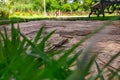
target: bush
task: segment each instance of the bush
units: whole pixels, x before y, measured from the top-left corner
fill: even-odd
[[[0,13],[1,17],[6,18],[10,17],[9,16],[9,12],[7,11],[0,11]]]
[[[63,4],[61,8],[62,11],[65,12],[72,12],[72,9],[71,4]]]
[[[78,2],[74,2],[71,6],[72,7],[72,11],[76,11],[80,8],[80,4]]]
[[[75,2],[71,4],[63,4],[61,7],[61,11],[65,12],[69,12],[76,11],[80,8],[79,5],[79,3]]]
[[[5,17],[5,18],[9,17],[9,8],[6,3],[2,2],[0,2],[0,15],[1,17]]]

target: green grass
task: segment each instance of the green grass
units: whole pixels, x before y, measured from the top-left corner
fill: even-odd
[[[116,53],[117,54],[113,56],[103,68],[101,68],[95,60],[97,56],[96,54],[94,55],[89,59],[88,56],[90,56],[90,52],[91,53],[89,49],[85,51],[84,50],[80,50],[76,52],[75,52],[78,47],[84,42],[88,39],[95,35],[97,33],[98,33],[105,28],[105,26],[110,24],[112,22],[110,21],[109,21],[94,31],[90,34],[79,41],[75,45],[71,46],[71,48],[67,50],[48,50],[51,52],[46,52],[46,47],[49,47],[49,45],[46,45],[49,38],[53,35],[55,31],[53,31],[43,37],[41,37],[44,30],[44,26],[40,28],[38,32],[35,37],[31,40],[29,40],[26,36],[22,34],[19,27],[16,29],[12,23],[11,28],[11,33],[7,33],[7,31],[5,27],[3,32],[2,30],[0,33],[0,80],[44,80],[95,80],[99,79],[101,80],[105,80],[103,76],[104,76],[104,71],[110,63],[116,59],[120,54],[120,52]],[[119,74],[118,74],[120,70],[120,66],[117,70],[113,71],[112,69],[108,69],[111,73],[110,72],[110,76],[108,76],[108,80],[120,80]],[[96,64],[98,72],[96,75],[94,75],[86,79],[86,75],[87,76],[91,74],[90,70],[94,62]],[[55,57],[56,55],[61,55],[56,59]],[[72,66],[73,68],[73,64],[76,69],[71,69]],[[77,58],[80,56],[82,56],[80,60]],[[10,35],[8,37],[8,34],[12,34]],[[85,55],[80,55],[83,54]],[[86,62],[87,60],[87,64]]]
[[[75,17],[74,16],[72,17],[60,17],[59,20],[66,20],[70,21],[81,20],[94,20],[92,21],[98,20],[102,20],[100,21],[107,20],[111,20],[111,19],[116,17],[118,18],[114,20],[120,20],[120,16],[111,16],[99,17],[94,16],[90,18],[86,16],[84,17],[77,17],[79,16]]]
[[[0,25],[13,23],[24,22],[32,21],[41,20],[52,20],[57,18],[54,17],[40,17],[36,18],[30,17],[22,18],[24,17],[11,17],[9,18],[0,18]]]
[[[30,17],[23,17],[25,16],[17,17],[12,16],[8,18],[4,18],[0,17],[0,25],[6,24],[10,24],[12,21],[12,23],[25,22],[31,21],[42,20],[64,20],[62,21],[66,20],[70,21],[83,20],[94,20],[92,21],[97,20],[102,20],[100,21],[105,20],[109,20],[115,17],[116,17],[118,18],[114,20],[120,20],[120,16],[107,16],[103,18],[104,17],[98,17],[94,16],[90,18],[86,17],[88,16],[83,17],[79,16],[71,16],[73,17],[68,16],[62,17],[64,16],[59,17],[51,16],[52,17],[48,16],[44,17],[45,16],[41,17],[32,17],[34,16]]]

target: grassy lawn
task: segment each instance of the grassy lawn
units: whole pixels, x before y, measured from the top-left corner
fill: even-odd
[[[0,17],[0,25],[12,23],[11,22],[13,23],[22,22],[34,21],[39,20],[68,20],[72,21],[79,20],[109,20],[115,18],[113,17],[117,17],[117,20],[120,20],[120,16],[111,16],[99,17],[93,16],[90,18],[87,17],[89,16],[57,16],[59,17],[53,16],[45,16],[47,17],[43,16],[27,16],[29,17],[23,16],[12,16],[8,18],[4,18]]]

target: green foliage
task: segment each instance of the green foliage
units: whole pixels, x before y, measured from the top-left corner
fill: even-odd
[[[10,0],[10,1],[6,3],[5,2],[1,2],[0,0],[0,10],[1,16],[5,17],[9,16],[9,13],[22,12],[28,12],[28,14],[30,10],[31,11],[33,12],[29,14],[33,14],[32,15],[39,12],[40,13],[42,13],[44,10],[44,0]],[[73,0],[73,3],[68,3],[68,0],[45,0],[46,2],[45,1],[46,5],[46,10],[48,13],[51,12],[55,12],[57,10],[61,10],[61,12],[73,12],[77,11],[82,10],[86,11],[89,10],[91,5],[96,4],[94,3],[100,0]],[[117,6],[118,8],[120,7],[118,6]],[[80,2],[82,1],[83,3]],[[6,0],[2,0],[4,1]],[[112,9],[111,10],[112,12]]]
[[[44,7],[43,0],[34,0],[32,4],[33,4],[33,10],[38,11],[43,11],[43,5]]]
[[[83,4],[81,6],[82,9],[86,11],[87,10],[89,10],[90,6],[94,0],[83,0]]]
[[[62,12],[73,12],[82,10],[86,11],[89,10],[91,5],[96,4],[94,3],[100,0],[73,0],[73,3],[68,3],[68,0],[45,0],[46,2],[45,1],[46,5],[46,10],[48,13],[51,12],[55,12],[56,10],[60,10]],[[9,4],[8,2],[7,4],[7,8],[5,5],[4,7],[5,11],[4,9],[4,13],[9,13],[9,10],[11,13],[20,12],[28,12],[28,14],[31,9],[32,13],[30,14],[34,14],[40,12],[38,13],[43,13],[44,9],[44,0],[10,0]],[[83,3],[80,2],[82,1]],[[2,7],[1,9],[3,9]]]
[[[62,11],[65,12],[69,12],[67,11],[71,12],[72,10],[71,5],[69,4],[63,4],[61,8]]]
[[[53,0],[46,0],[46,7],[47,11],[50,11],[48,12],[60,9],[59,1]]]
[[[12,8],[13,12],[19,11],[22,12],[24,12],[22,11],[26,12],[31,9],[33,11],[39,11],[43,12],[44,6],[44,0],[32,0],[34,1],[30,0],[25,1],[27,0],[13,0],[13,7]],[[65,11],[71,11],[69,12],[74,11],[76,11],[80,8],[84,8],[82,7],[78,7],[80,6],[80,2],[79,4],[78,0],[73,0],[75,1],[71,4],[69,4],[68,5],[67,0],[45,0],[46,2],[46,8],[47,12],[56,11],[56,10],[60,10],[64,12]],[[86,0],[88,1],[90,0]],[[87,4],[86,6],[88,6]],[[86,5],[86,2],[85,3]]]
[[[32,10],[33,7],[32,6],[34,5],[30,4],[23,4],[18,3],[14,4],[14,6],[12,7],[13,11],[14,11],[18,12],[16,11],[20,12],[18,11],[25,12],[29,12],[27,11]]]
[[[76,11],[80,8],[80,4],[78,2],[74,2],[71,4],[67,4],[69,3],[63,4],[62,3],[61,10],[61,11],[65,12],[69,12]]]
[[[72,7],[72,11],[76,11],[80,8],[80,4],[78,2],[74,2],[71,6]]]
[[[9,17],[9,15],[10,3],[7,3],[3,1],[0,1],[0,16],[3,17]]]

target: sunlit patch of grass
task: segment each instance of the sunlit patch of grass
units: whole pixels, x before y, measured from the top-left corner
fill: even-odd
[[[118,15],[119,16],[106,15],[105,17],[99,16],[101,17],[97,17],[96,15],[94,15],[90,18],[89,19],[87,14],[77,15],[75,14],[67,16],[69,15],[65,15],[64,17],[64,14],[59,15],[61,16],[56,16],[55,13],[52,13],[52,15],[48,14],[46,15],[48,16],[44,16],[44,14],[40,13],[32,13],[32,14],[25,12],[17,12],[13,14],[10,14],[9,18],[6,18],[0,17],[0,25],[12,23],[11,22],[15,23],[20,22],[34,21],[37,20],[66,20],[70,21],[81,20],[110,20],[111,18],[118,17],[116,20],[120,20],[120,16]]]

